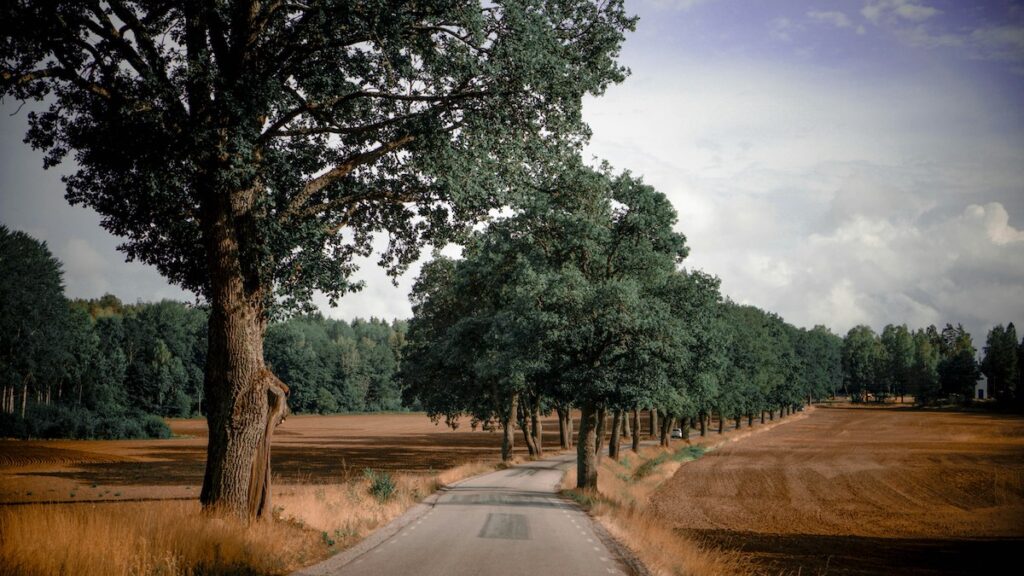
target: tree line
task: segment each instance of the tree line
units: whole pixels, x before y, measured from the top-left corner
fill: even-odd
[[[579,408],[581,416],[576,438],[579,486],[596,486],[597,459],[610,431],[609,455],[618,457],[620,431],[630,421],[636,431],[641,409],[655,415],[661,441],[666,444],[675,421],[684,429],[698,421],[703,429],[712,414],[741,424],[797,409],[809,401],[832,394],[841,383],[841,339],[820,326],[808,331],[791,326],[774,314],[723,299],[717,278],[680,267],[688,253],[685,237],[674,230],[677,212],[665,196],[628,173],[615,174],[606,166],[593,170],[576,158],[552,168],[543,187],[549,194],[533,198],[512,214],[495,219],[467,239],[462,259],[436,258],[422,270],[412,293],[414,308],[402,372],[407,399],[419,402],[431,417],[455,427],[465,417],[474,425],[503,430],[502,458],[511,458],[516,425],[531,455],[542,454],[540,414],[557,411],[563,448],[573,444],[570,411]]]
[[[969,400],[975,397],[975,387],[982,373],[987,377],[987,395],[1007,405],[1020,401],[1021,379],[1023,375],[1020,369],[1024,360],[1024,340],[1018,341],[1015,327],[1012,322],[1007,325],[997,325],[989,331],[984,348],[984,355],[980,362],[971,334],[961,325],[946,324],[941,331],[934,326],[913,330],[904,325],[886,325],[880,335],[863,324],[852,328],[844,338],[842,354],[843,370],[843,392],[854,398],[884,400],[889,397],[911,395],[921,404],[943,400]]]
[[[203,380],[207,348],[208,308],[169,300],[153,303],[125,304],[112,294],[89,300],[64,298],[61,264],[42,242],[0,226],[0,397],[0,435],[19,437],[121,438],[166,437],[171,433],[161,418],[205,415]],[[397,376],[406,324],[375,319],[347,322],[307,314],[270,325],[264,347],[265,358],[292,388],[292,409],[299,413],[329,413],[403,409]]]

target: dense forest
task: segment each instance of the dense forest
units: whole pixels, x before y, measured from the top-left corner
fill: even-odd
[[[44,244],[24,234],[0,227],[0,321],[4,329],[0,341],[0,407],[0,436],[95,438],[165,437],[170,435],[162,417],[192,417],[204,414],[203,389],[208,313],[204,307],[173,301],[127,304],[110,294],[93,300],[69,300],[64,297],[60,264]],[[403,409],[397,375],[406,323],[356,319],[352,323],[315,316],[301,316],[270,325],[263,349],[268,362],[292,390],[290,405],[296,413],[326,413]]]

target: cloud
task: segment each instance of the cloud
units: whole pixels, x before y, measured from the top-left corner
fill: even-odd
[[[866,3],[861,13],[865,18],[875,24],[887,21],[902,20],[913,22],[921,22],[929,19],[941,13],[938,9],[926,5],[919,0],[874,0]]]
[[[587,101],[584,113],[595,134],[589,152],[644,175],[646,181],[667,194],[679,212],[679,229],[686,234],[692,251],[686,265],[720,276],[725,295],[776,312],[797,325],[826,324],[839,333],[861,322],[880,328],[891,321],[916,326],[960,321],[979,337],[996,322],[1024,321],[1024,249],[1020,220],[1024,215],[1024,141],[1014,129],[991,131],[991,126],[1007,126],[1007,108],[982,87],[936,72],[934,76],[859,76],[807,66],[799,68],[765,60],[673,61],[654,57],[629,63],[634,73],[629,83],[612,88],[604,98]]]
[[[772,19],[768,23],[768,28],[770,37],[776,40],[784,42],[788,42],[792,41],[791,33],[799,29],[798,25],[788,18],[784,17],[777,17]]]
[[[55,254],[63,263],[66,283],[88,293],[99,295],[112,290],[107,275],[109,264],[91,244],[85,239],[76,237],[68,240],[59,249],[55,249]]]
[[[845,13],[838,11],[812,11],[805,13],[809,19],[820,24],[830,25],[836,28],[843,29],[850,29],[861,35],[866,33],[864,26],[855,24]]]

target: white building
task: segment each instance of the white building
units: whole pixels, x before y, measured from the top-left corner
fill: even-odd
[[[979,400],[983,400],[989,398],[987,387],[987,378],[983,373],[979,379],[976,383],[975,388],[974,398]]]

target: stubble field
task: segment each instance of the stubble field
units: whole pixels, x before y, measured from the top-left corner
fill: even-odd
[[[652,496],[651,510],[688,538],[741,555],[760,574],[994,574],[1000,558],[1014,557],[1024,543],[1024,419],[1018,417],[886,407],[819,407],[807,417],[724,446],[697,461],[686,464]]]
[[[175,438],[166,440],[112,441],[32,441],[0,440],[0,503],[106,501],[111,500],[197,498],[203,477],[207,436],[205,419],[169,420]],[[436,425],[422,414],[373,414],[367,415],[291,416],[275,432],[273,448],[274,484],[284,490],[288,485],[336,483],[361,475],[366,468],[402,473],[435,472],[481,459],[495,460],[500,454],[501,434],[471,430],[467,422],[454,432],[442,424]],[[545,446],[557,447],[557,421],[550,420],[545,431]]]

